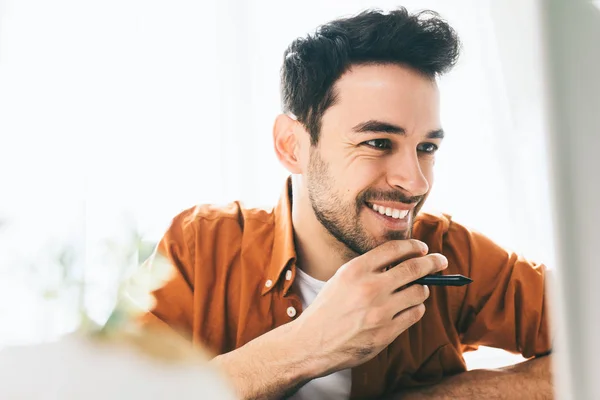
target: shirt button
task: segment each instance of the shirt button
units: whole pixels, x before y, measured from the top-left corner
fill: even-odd
[[[285,279],[288,281],[291,280],[292,276],[292,272],[291,270],[287,270],[285,275]]]
[[[296,312],[297,313],[295,308],[290,306],[290,307],[287,308],[287,312],[288,316],[292,318],[296,316]]]
[[[265,282],[265,286],[268,288],[270,288],[273,284],[272,280],[268,280]]]

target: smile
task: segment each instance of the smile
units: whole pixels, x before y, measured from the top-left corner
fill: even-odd
[[[369,204],[367,203],[372,209],[382,215],[386,215],[387,216],[396,219],[403,219],[408,215],[409,211],[410,210],[402,210],[389,207],[385,207],[374,203],[373,204]]]

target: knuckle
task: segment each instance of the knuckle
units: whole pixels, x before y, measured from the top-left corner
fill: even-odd
[[[339,279],[351,281],[355,281],[358,274],[361,269],[359,263],[350,262],[343,265],[336,271],[336,275],[338,275]]]
[[[400,244],[398,240],[390,240],[377,247],[377,249],[383,252],[392,252],[397,251]]]
[[[391,240],[381,245],[382,251],[386,253],[387,254],[391,254],[395,255],[401,253],[405,251],[405,248],[402,240]]]
[[[406,251],[407,249],[407,241],[405,240],[396,240],[395,243],[395,250],[398,251]],[[414,239],[410,239],[411,243],[413,240]]]
[[[419,278],[423,275],[422,271],[421,264],[418,259],[412,258],[414,259],[410,259],[403,262],[404,266],[404,269],[407,276],[411,281]]]
[[[367,313],[367,314],[365,318],[365,323],[369,326],[373,327],[380,326],[385,320],[385,314],[384,310],[378,309],[374,309]]]
[[[423,316],[425,312],[425,305],[421,303],[421,304],[418,305],[411,308],[407,313],[408,313],[407,318],[409,322],[411,325],[419,321]]]
[[[368,299],[373,297],[376,294],[377,290],[373,284],[371,283],[365,283],[361,285],[360,285],[357,290],[357,296],[364,299]]]
[[[394,254],[404,254],[408,252],[411,252],[419,248],[418,241],[413,239],[405,240],[392,240],[387,242],[389,245],[388,250]]]

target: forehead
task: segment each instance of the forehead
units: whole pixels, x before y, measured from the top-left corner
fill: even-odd
[[[333,88],[337,98],[335,104],[326,111],[323,117],[323,125],[352,126],[371,119],[375,119],[397,124],[403,127],[408,131],[433,130],[440,128],[439,115],[439,92],[435,79],[426,76],[408,67],[393,64],[375,65],[355,65],[340,77]]]

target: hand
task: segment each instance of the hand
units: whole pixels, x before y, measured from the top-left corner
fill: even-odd
[[[425,311],[424,301],[430,296],[428,287],[410,283],[419,278],[446,268],[448,260],[441,254],[427,254],[427,246],[423,243],[413,239],[407,240],[390,241],[344,264],[327,283],[312,304],[294,322],[294,340],[297,346],[304,349],[319,376],[359,365],[373,358],[403,332],[422,318]]]

